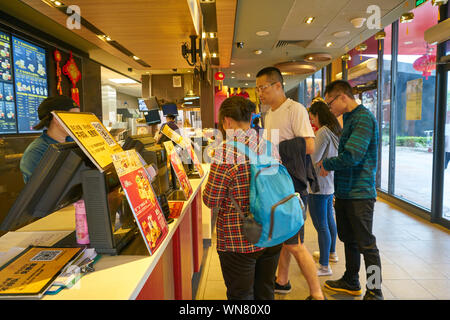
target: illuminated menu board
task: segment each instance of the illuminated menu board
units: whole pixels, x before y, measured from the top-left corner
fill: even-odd
[[[0,32],[0,134],[17,133],[16,122],[16,116],[14,98],[14,89],[12,79],[11,52],[11,41],[10,36],[4,33]]]
[[[18,133],[30,133],[37,132],[31,128],[39,122],[37,110],[39,105],[48,95],[47,75],[46,66],[46,54],[45,50],[28,42],[12,36],[14,72],[14,81],[16,93],[16,105],[17,115]]]

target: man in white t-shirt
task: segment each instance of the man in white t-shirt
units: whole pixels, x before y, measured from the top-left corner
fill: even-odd
[[[283,84],[283,78],[279,69],[272,67],[268,67],[259,71],[256,77],[256,90],[262,104],[271,106],[264,119],[264,137],[273,143],[277,145],[282,142],[293,139],[297,137],[304,137],[306,146],[306,154],[312,154],[314,151],[314,132],[311,126],[306,108],[301,104],[286,97]],[[291,291],[291,286],[289,280],[289,265],[292,254],[295,258],[302,271],[308,283],[311,295],[307,299],[324,299],[318,278],[314,260],[309,252],[303,244],[303,227],[298,234],[284,243],[280,256],[278,267],[278,272],[275,284],[275,292],[280,293],[287,293]],[[307,193],[302,196],[304,204],[307,205]]]

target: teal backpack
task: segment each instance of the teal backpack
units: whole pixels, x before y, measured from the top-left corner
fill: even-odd
[[[271,247],[282,243],[295,235],[304,224],[303,214],[304,206],[299,194],[295,192],[292,179],[286,168],[276,160],[267,154],[258,155],[254,152],[246,145],[235,141],[229,145],[234,145],[240,152],[248,156],[250,160],[251,177],[250,184],[250,214],[247,215],[243,214],[238,204],[232,196],[230,190],[230,197],[234,205],[238,211],[243,221],[243,226],[242,231],[247,240],[256,246],[261,247]],[[272,150],[270,141],[266,141],[267,145],[266,149],[268,154]]]

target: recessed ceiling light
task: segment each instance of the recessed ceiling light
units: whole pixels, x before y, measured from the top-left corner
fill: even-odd
[[[251,75],[250,73],[249,73],[247,73],[247,77],[249,77],[250,79]]]
[[[258,55],[262,54],[262,50],[255,50],[254,53]]]
[[[248,86],[248,83],[245,83],[245,86]]]
[[[234,72],[236,71],[231,71],[232,74],[236,73]]]
[[[308,17],[303,21],[307,24],[311,24],[315,19],[315,17],[314,17],[310,16],[312,17]]]
[[[334,45],[334,43],[332,42],[328,42],[326,45],[326,47],[330,47]]]
[[[229,63],[232,65],[235,65],[235,63],[233,62]]]
[[[269,32],[267,31],[260,31],[256,32],[256,35],[261,36],[265,36],[269,35]]]
[[[233,79],[236,77],[234,76],[230,77]]]
[[[59,1],[54,1],[54,3],[56,6],[60,6],[63,4]]]
[[[218,57],[217,56],[217,54],[216,53],[212,53],[211,57],[212,56],[214,58]]]
[[[338,38],[341,38],[349,35],[351,33],[348,31],[341,31],[333,33],[333,37],[334,36]]]
[[[212,39],[217,37],[217,34],[214,32],[210,32],[209,34],[209,38],[211,38]]]
[[[134,61],[135,60],[139,60],[139,57],[135,56],[133,56]]]
[[[207,36],[206,32],[202,32],[202,37],[204,40]]]

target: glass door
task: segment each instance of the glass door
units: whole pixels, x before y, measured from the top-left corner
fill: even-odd
[[[450,221],[450,71],[447,71],[447,110],[446,114],[445,135],[445,159],[444,182],[444,187],[443,208],[443,218]]]

